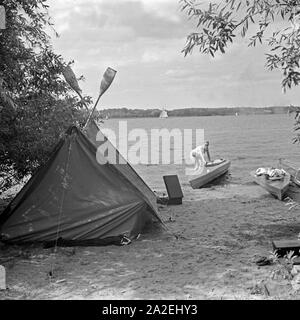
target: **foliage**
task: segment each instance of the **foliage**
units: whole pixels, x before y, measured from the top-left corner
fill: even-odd
[[[245,37],[250,33],[248,37],[248,45],[253,46],[264,43],[268,46],[269,51],[266,55],[266,67],[270,70],[279,69],[282,73],[282,86],[284,90],[289,89],[293,86],[297,86],[300,82],[300,72],[299,68],[300,58],[300,0],[277,0],[273,1],[267,0],[226,0],[207,2],[192,0],[180,0],[182,11],[186,12],[189,18],[196,20],[196,26],[199,30],[188,35],[185,47],[182,51],[186,55],[192,52],[195,47],[198,47],[199,51],[214,56],[216,52],[225,53],[228,45],[232,44],[237,37]],[[297,122],[294,130],[299,130],[299,116],[300,108],[297,108]],[[300,142],[299,134],[293,142]]]
[[[297,257],[294,255],[294,251],[290,251],[281,259],[280,260],[279,256],[276,251],[272,252],[269,257],[272,261],[276,268],[272,271],[271,276],[272,279],[279,278],[287,279],[288,280],[292,280],[293,278],[292,272],[294,260]]]
[[[13,182],[17,182],[25,176],[32,173],[36,168],[47,160],[52,149],[58,138],[70,124],[81,123],[86,116],[86,112],[82,111],[83,103],[73,92],[62,76],[62,68],[67,64],[60,55],[53,52],[50,43],[50,39],[46,31],[53,27],[47,12],[46,0],[0,0],[0,4],[6,8],[6,29],[0,31],[0,191],[10,186]],[[84,97],[87,104],[91,102],[90,97]]]

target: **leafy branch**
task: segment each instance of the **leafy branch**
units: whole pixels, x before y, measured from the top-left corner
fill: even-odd
[[[186,56],[192,53],[197,46],[200,53],[209,54],[214,57],[217,52],[225,53],[228,47],[238,38],[243,38],[248,37],[248,46],[254,46],[265,43],[270,50],[266,53],[266,69],[271,70],[277,69],[281,71],[282,75],[282,88],[285,91],[300,84],[300,0],[233,0],[211,1],[209,4],[195,0],[180,0],[181,10],[186,13],[189,19],[194,19],[197,32],[193,32],[188,35],[182,52]],[[296,122],[294,128],[296,135],[293,142],[300,142],[300,124],[299,120],[300,108],[294,106],[293,111],[295,115]],[[249,29],[252,24],[253,28]]]
[[[185,12],[190,19],[196,19],[196,27],[199,31],[190,33],[187,37],[186,43],[182,51],[185,55],[192,53],[196,46],[201,53],[209,54],[213,56],[219,51],[224,54],[229,45],[232,44],[235,38],[240,37],[246,37],[250,28],[250,24],[256,26],[256,32],[248,37],[248,46],[256,46],[257,43],[266,43],[270,49],[270,52],[266,54],[267,61],[266,65],[269,70],[281,69],[283,76],[282,85],[285,90],[299,84],[300,78],[299,66],[300,56],[300,33],[299,29],[300,5],[300,0],[278,0],[274,1],[266,0],[249,0],[245,1],[237,0],[225,0],[218,2],[210,2],[207,6],[194,0],[180,0],[181,6],[181,10]],[[284,28],[281,27],[270,36],[267,35],[267,30],[277,28],[278,21],[286,25]]]

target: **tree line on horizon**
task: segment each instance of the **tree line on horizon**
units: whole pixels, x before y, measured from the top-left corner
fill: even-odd
[[[171,110],[167,110],[168,116],[171,117],[178,117],[201,116],[214,116],[239,115],[262,114],[286,114],[294,110],[297,107],[279,106],[275,106],[273,107],[236,107],[208,108],[184,108]],[[133,109],[122,107],[124,108],[109,108],[102,110],[98,111],[98,118],[147,118],[149,117],[158,118],[162,110],[158,109]]]

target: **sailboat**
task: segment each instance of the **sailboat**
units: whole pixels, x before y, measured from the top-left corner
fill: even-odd
[[[159,118],[168,118],[168,114],[166,110],[164,109],[163,109],[160,114]]]

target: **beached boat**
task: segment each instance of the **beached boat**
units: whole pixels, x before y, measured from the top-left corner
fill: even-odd
[[[218,178],[227,172],[229,168],[231,163],[229,160],[221,159],[217,159],[212,162],[208,163],[198,175],[197,172],[192,172],[190,175],[189,182],[193,189],[201,188],[202,187],[209,183]]]
[[[256,175],[256,171],[251,171],[250,174],[253,178],[254,181],[265,189],[274,196],[278,198],[279,200],[283,200],[283,198],[287,191],[288,190],[291,176],[287,171],[285,175],[282,180],[274,180],[268,179],[266,175],[262,175],[258,176]]]
[[[295,183],[296,185],[300,187],[300,170],[299,165],[296,164],[285,159],[279,159],[279,163],[280,167],[281,167],[291,175],[291,181]]]

